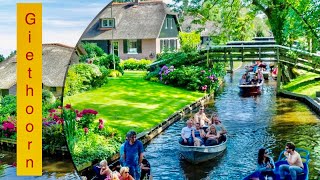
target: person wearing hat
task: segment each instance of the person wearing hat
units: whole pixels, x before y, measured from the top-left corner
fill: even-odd
[[[123,153],[124,166],[128,167],[129,169],[129,173],[134,179],[139,180],[141,176],[141,170],[143,158],[143,154],[144,150],[143,145],[141,141],[136,139],[136,132],[134,131],[129,131],[127,134],[127,140],[124,145],[124,155]]]

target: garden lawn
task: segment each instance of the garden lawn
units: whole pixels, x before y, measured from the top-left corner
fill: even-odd
[[[284,89],[292,92],[295,93],[306,95],[311,97],[314,98],[316,97],[316,92],[319,91],[320,91],[320,82],[319,80],[315,80],[315,78],[320,78],[320,75],[308,72],[300,76],[293,80],[289,83],[283,86]]]
[[[73,108],[80,110],[90,108],[98,111],[97,119],[101,118],[107,121],[105,125],[118,129],[121,135],[125,134],[130,130],[134,130],[138,132],[141,132],[157,125],[178,110],[192,103],[205,95],[204,93],[198,92],[193,92],[164,85],[159,83],[147,81],[142,78],[146,72],[138,71],[125,71],[124,76],[116,78],[110,78],[107,84],[100,88],[82,93],[71,96],[64,97],[64,104],[71,104]]]

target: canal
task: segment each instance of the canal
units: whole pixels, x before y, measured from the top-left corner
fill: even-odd
[[[16,176],[16,168],[14,164],[15,164],[16,160],[16,153],[13,153],[8,151],[0,150],[0,179],[3,180],[36,180],[34,179],[41,180],[54,180],[58,179],[61,180],[65,180],[80,179],[74,168],[72,161],[70,159],[55,157],[56,158],[48,157],[43,157],[43,175],[40,177],[31,177],[33,176],[25,177],[20,177]]]
[[[152,174],[155,180],[160,179],[187,179],[194,180],[198,179],[239,180],[243,178],[256,168],[258,150],[263,147],[267,148],[276,162],[279,154],[284,148],[287,141],[291,141],[295,143],[297,147],[308,149],[311,154],[311,161],[309,165],[310,170],[309,179],[320,179],[320,124],[319,117],[312,112],[303,104],[298,101],[284,98],[276,97],[276,82],[272,79],[265,83],[261,95],[256,97],[242,97],[238,95],[239,90],[237,86],[239,80],[244,71],[243,69],[235,72],[233,76],[227,75],[225,78],[225,85],[212,102],[208,102],[206,109],[207,116],[211,116],[212,112],[216,112],[227,129],[229,138],[226,151],[219,157],[211,161],[195,165],[189,163],[182,159],[179,153],[178,142],[181,130],[185,125],[186,118],[174,124],[148,144],[145,150],[146,156],[152,167]]]

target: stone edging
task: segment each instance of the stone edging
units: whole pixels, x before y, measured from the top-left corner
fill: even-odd
[[[299,94],[293,93],[289,91],[283,90],[282,89],[279,93],[280,96],[292,99],[295,99],[300,101],[307,105],[310,109],[318,115],[320,116],[320,105],[313,99],[308,96]]]
[[[181,109],[177,111],[162,122],[158,125],[148,130],[142,132],[137,135],[137,139],[139,139],[144,145],[146,144],[166,129],[171,125],[179,120],[187,114],[201,105],[204,105],[205,102],[209,100],[214,98],[214,94],[206,94],[205,96],[199,99],[195,102],[189,105],[188,105]],[[75,168],[79,171],[77,172],[82,172],[90,169],[91,171],[91,166],[98,162],[88,162],[83,164]],[[111,164],[115,162],[120,158],[120,154],[118,153],[108,159],[109,164]]]

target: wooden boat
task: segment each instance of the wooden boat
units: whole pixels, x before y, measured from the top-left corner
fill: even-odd
[[[224,152],[226,148],[227,140],[226,141],[221,143],[217,145],[211,146],[187,146],[179,144],[180,146],[180,152],[183,157],[189,162],[193,164],[196,164],[207,161],[214,158],[218,156]]]
[[[264,82],[263,79],[260,83],[256,84],[242,85],[238,85],[241,94],[245,94],[256,95],[261,94],[261,92],[262,86]]]
[[[299,174],[298,173],[297,180],[308,180],[309,169],[308,166],[310,155],[309,151],[300,148],[296,148],[296,150],[300,155],[302,159],[304,167],[304,172]],[[279,168],[280,165],[284,164],[288,164],[286,160],[284,159],[286,158],[284,155],[285,150],[281,152],[277,162],[275,162],[275,165],[276,167],[273,172],[274,172],[273,180],[276,180],[280,179]],[[265,180],[266,177],[264,177],[257,171],[256,171],[251,174],[243,179],[244,180]],[[290,174],[287,173],[286,176],[286,180],[291,180],[291,178]]]

